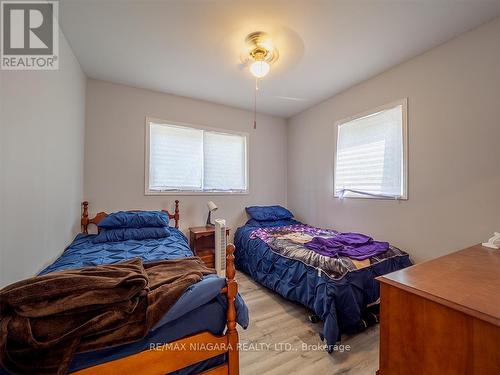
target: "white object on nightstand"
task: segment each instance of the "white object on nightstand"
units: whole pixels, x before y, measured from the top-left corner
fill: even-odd
[[[493,237],[490,238],[487,243],[482,243],[482,247],[483,246],[495,249],[499,249],[500,247],[500,234],[499,232],[495,232]]]

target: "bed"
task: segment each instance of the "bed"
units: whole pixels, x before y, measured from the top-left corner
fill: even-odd
[[[335,236],[338,232],[311,227],[294,220],[291,214],[286,217],[265,218],[261,220],[250,219],[243,227],[238,228],[235,234],[235,262],[237,269],[243,271],[260,284],[276,292],[287,299],[302,304],[313,312],[313,317],[317,317],[323,321],[323,330],[320,336],[322,340],[326,340],[326,349],[331,352],[344,333],[349,334],[358,332],[366,326],[363,318],[367,308],[379,303],[379,286],[374,278],[410,266],[412,263],[408,254],[392,245],[384,252],[363,261],[354,261],[348,257],[340,256],[329,258],[316,254],[300,243],[300,236],[306,233],[316,236]]]
[[[225,374],[238,374],[239,368],[237,323],[246,328],[248,324],[248,311],[237,291],[234,263],[234,245],[227,245],[226,280],[211,274],[206,276],[199,282],[189,287],[171,308],[142,340],[109,348],[79,353],[74,356],[69,367],[69,372],[80,375],[93,374],[165,374],[170,373],[182,375],[203,373],[212,375]],[[96,225],[109,215],[103,212],[90,219],[88,211],[88,202],[83,202],[81,219],[82,231],[66,249],[63,254],[50,265],[40,272],[40,276],[56,271],[121,262],[128,259],[139,257],[145,262],[174,259],[193,256],[185,236],[179,230],[179,201],[175,200],[175,212],[167,217],[174,220],[175,228],[169,228],[171,236],[155,239],[130,240],[115,242],[93,243],[96,234],[89,234],[89,225]]]

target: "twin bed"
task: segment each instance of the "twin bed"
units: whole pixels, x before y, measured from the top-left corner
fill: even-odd
[[[241,270],[262,285],[276,292],[285,298],[299,303],[311,310],[314,316],[322,320],[324,324],[320,338],[326,341],[328,352],[333,351],[342,334],[347,334],[359,332],[366,327],[366,317],[367,308],[379,302],[379,287],[375,278],[382,275],[407,267],[412,264],[408,254],[389,244],[371,241],[373,254],[365,257],[337,255],[333,256],[325,256],[309,249],[307,243],[314,237],[334,238],[340,234],[336,231],[320,229],[303,224],[293,219],[293,215],[288,210],[281,208],[277,211],[271,207],[253,207],[249,212],[251,219],[235,232],[235,257],[237,269]],[[376,249],[381,244],[386,248]],[[366,259],[356,260],[350,257]]]
[[[69,372],[81,375],[94,374],[143,374],[147,375],[172,373],[181,375],[202,373],[208,375],[235,374],[239,372],[237,323],[246,328],[248,324],[248,311],[243,301],[237,292],[234,264],[234,245],[228,245],[227,250],[226,280],[211,274],[206,276],[199,282],[189,287],[163,317],[142,340],[122,345],[86,352],[81,352],[74,355],[69,366]],[[169,219],[174,219],[175,226],[169,228],[170,236],[161,238],[95,243],[96,234],[88,234],[89,224],[97,225],[109,215],[99,212],[95,217],[89,218],[87,201],[82,203],[82,231],[55,262],[39,273],[45,275],[52,272],[121,262],[134,258],[141,258],[145,263],[194,256],[185,237],[178,229],[179,219],[179,202],[176,200],[174,214],[168,214]]]

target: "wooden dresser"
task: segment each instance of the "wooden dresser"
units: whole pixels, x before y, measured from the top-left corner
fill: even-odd
[[[478,245],[377,278],[381,285],[380,351],[379,375],[400,375],[409,374],[430,375],[434,374],[473,375],[490,375],[500,374],[500,250],[494,250]]]

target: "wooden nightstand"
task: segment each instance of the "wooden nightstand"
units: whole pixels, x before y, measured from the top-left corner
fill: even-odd
[[[205,263],[208,267],[215,268],[215,257],[214,253],[215,249],[215,227],[200,226],[202,227],[193,227],[189,228],[190,236],[190,246],[195,256],[199,256]],[[226,235],[229,235],[230,230],[229,227],[226,231]]]

